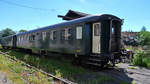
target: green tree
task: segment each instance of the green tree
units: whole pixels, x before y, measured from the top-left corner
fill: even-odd
[[[0,36],[3,37],[11,35],[16,34],[16,32],[9,28],[7,28],[3,30],[0,32],[1,35]]]
[[[138,36],[138,38],[140,45],[144,46],[145,45],[150,45],[150,32],[146,31],[141,31]]]
[[[142,31],[146,31],[146,27],[144,25],[141,30]]]
[[[19,32],[19,33],[26,32],[27,32],[27,30],[21,29]]]

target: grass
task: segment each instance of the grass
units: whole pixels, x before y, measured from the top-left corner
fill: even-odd
[[[24,80],[22,80],[20,76],[11,71],[11,69],[7,66],[3,64],[0,64],[0,71],[4,72],[6,74],[7,78],[9,78],[11,80],[16,84],[25,84]]]
[[[92,84],[110,82],[119,82],[121,84],[127,84],[126,82],[122,81],[116,80],[110,76],[102,76],[99,78],[88,80],[90,79],[84,80],[80,80],[80,76],[80,75],[89,73],[93,73],[93,72],[79,66],[73,66],[71,62],[71,61],[64,59],[59,58],[59,60],[57,59],[47,59],[32,55],[27,54],[22,52],[17,52],[13,50],[0,49],[1,52],[3,52],[7,53],[17,59],[24,60],[25,62],[35,66],[55,75],[55,76],[60,77],[66,78],[72,81],[74,81],[80,84]],[[38,83],[36,82],[39,81],[35,78],[40,77],[41,77],[41,82],[43,82],[45,78],[46,79],[50,81],[52,80],[51,78],[47,78],[40,76],[38,76],[42,73],[37,73],[35,74],[36,70],[32,69],[31,68],[30,73],[34,73],[35,76],[36,74],[36,77],[35,77],[31,75],[31,77],[29,77],[30,82]],[[28,69],[20,67],[20,66],[24,66],[24,62],[19,62],[14,65],[18,65],[16,66],[15,66],[11,64],[8,66],[12,67],[17,68],[15,72],[22,73],[21,76],[27,76],[21,71],[24,70],[28,71]],[[78,75],[79,77],[76,79],[74,79],[74,75],[75,76]],[[78,81],[79,80],[81,81]]]
[[[132,84],[136,84],[134,80],[133,79]]]
[[[132,66],[133,67],[128,67],[128,69],[138,69],[138,67]]]
[[[135,52],[139,52],[137,51],[142,50],[144,49],[140,46],[125,46],[126,49],[131,50]]]
[[[150,68],[150,51],[138,51],[134,57],[133,62],[134,65],[143,66],[149,68]]]
[[[26,84],[26,82],[24,80],[28,81],[30,84],[42,84],[44,81],[44,84],[51,84],[52,82],[52,80],[49,80],[50,78],[43,74],[38,71],[39,70],[33,69],[31,67],[31,69],[25,66],[25,63],[21,61],[16,61],[18,62],[13,61],[6,57],[6,55],[4,55],[0,54],[0,70],[6,73],[7,73],[7,74],[11,81],[12,80],[14,83],[19,84]]]
[[[37,56],[31,55],[21,52],[17,52],[13,50],[0,49],[1,53],[2,52],[8,53],[11,57],[12,56],[17,59],[23,60],[28,63],[42,69],[47,72],[51,73],[58,77],[61,77],[73,80],[73,78],[72,78],[74,75],[86,73],[93,72],[91,71],[90,71],[80,66],[76,66],[72,65],[71,61],[69,60],[67,60],[63,58],[59,58],[59,60],[57,59],[50,59],[42,58]],[[23,69],[19,67],[19,66],[15,68],[21,69]],[[19,72],[19,70],[16,71]]]
[[[150,68],[150,51],[146,49],[146,51],[144,47],[145,46],[139,46],[135,47],[131,46],[126,46],[126,49],[128,49],[133,51],[137,54],[134,55],[133,62],[132,62],[134,65],[141,66],[145,67]],[[133,69],[133,68],[132,67],[132,69]]]

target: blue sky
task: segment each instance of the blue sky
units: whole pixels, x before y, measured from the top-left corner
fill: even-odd
[[[122,30],[125,31],[127,30],[140,31],[143,26],[145,26],[149,32],[150,30],[150,7],[149,2],[150,4],[150,0],[0,0],[0,30],[7,28],[10,28],[14,30],[14,31],[18,31],[21,29],[31,30],[36,28],[58,23],[62,22],[63,21],[59,18],[57,18],[57,15],[60,14],[65,15],[66,12],[70,9],[87,13],[92,14],[112,14],[124,19],[124,23],[122,27]],[[49,9],[51,10],[41,10],[29,8],[22,7],[14,5],[5,2],[3,1],[8,1],[10,2],[19,4],[35,8],[40,8]],[[54,10],[55,8],[55,12]]]

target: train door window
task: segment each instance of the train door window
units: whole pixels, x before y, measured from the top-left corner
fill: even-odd
[[[42,40],[45,40],[46,38],[46,32],[42,32]]]
[[[112,35],[116,34],[115,33],[115,28],[113,24],[112,26]]]
[[[94,36],[100,36],[100,24],[94,24]]]
[[[112,27],[112,34],[114,34],[114,27]]]
[[[80,26],[76,27],[76,39],[82,39],[82,28],[83,27]]]
[[[114,26],[113,24],[112,27],[112,31],[111,29],[112,37],[113,39],[114,37],[115,31]]]

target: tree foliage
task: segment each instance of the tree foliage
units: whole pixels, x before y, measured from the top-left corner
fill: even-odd
[[[18,32],[20,33],[27,32],[27,30],[22,29]]]
[[[140,32],[138,36],[139,44],[143,46],[148,45],[150,45],[150,32],[146,31],[146,29],[147,28],[143,27]]]
[[[150,68],[150,59],[149,54],[150,56],[150,51],[138,51],[134,57],[133,62],[134,65],[137,65],[146,67]]]
[[[16,32],[9,28],[7,28],[5,29],[0,32],[0,36],[3,37],[5,37],[11,35],[16,34]]]
[[[146,27],[144,25],[141,30],[142,31],[146,31]]]

